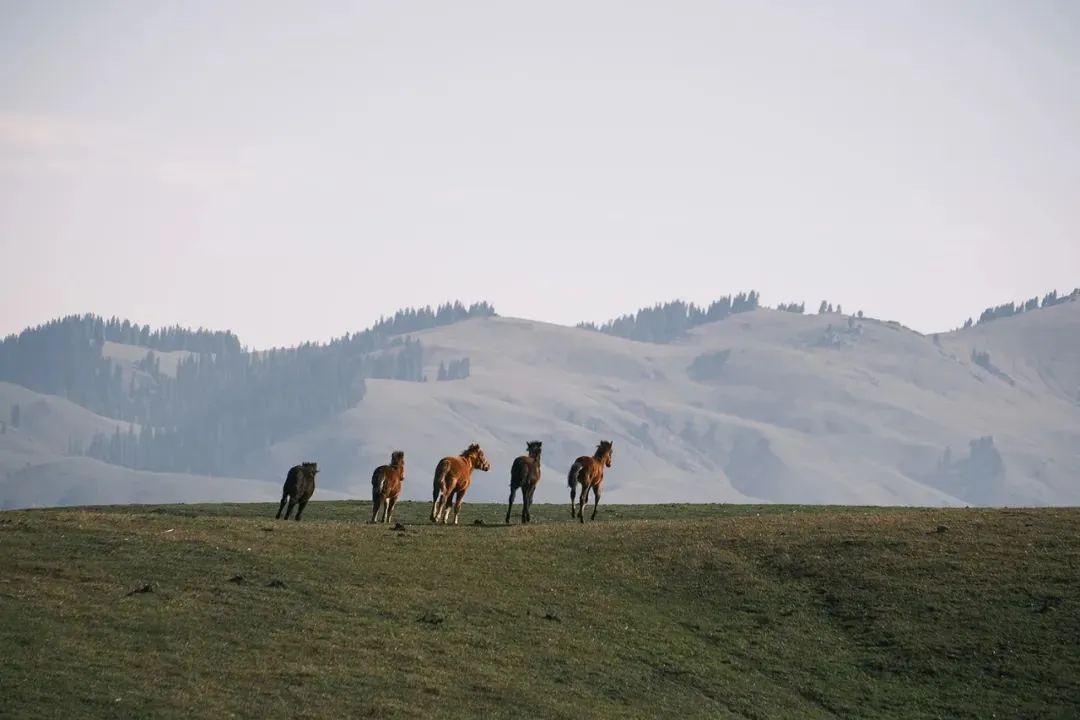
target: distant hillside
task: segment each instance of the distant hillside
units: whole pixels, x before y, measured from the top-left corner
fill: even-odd
[[[725,296],[704,307],[678,300],[661,303],[597,324],[593,322],[580,322],[576,327],[639,341],[655,343],[668,343],[683,337],[690,330],[701,325],[720,321],[737,314],[762,308],[759,292],[751,291]],[[977,322],[970,318],[963,324],[964,329],[994,320],[1077,300],[1080,296],[1080,287],[1067,294],[1061,294],[1056,290],[1047,293],[1041,300],[1037,297],[1018,302],[1010,302],[987,308],[980,315]],[[817,314],[844,314],[842,305],[821,300]],[[774,309],[799,314],[805,313],[805,302],[779,303]],[[855,311],[852,315],[859,319],[863,317],[862,311]]]
[[[459,302],[438,307],[402,310],[361,333],[345,335],[325,344],[306,343],[298,347],[249,353],[231,332],[192,331],[176,328],[155,331],[146,326],[92,316],[70,316],[27,330],[0,343],[0,380],[49,396],[62,398],[112,422],[105,427],[100,422],[90,438],[80,432],[69,432],[67,453],[92,457],[132,469],[224,475],[248,473],[268,447],[358,404],[366,391],[365,377],[423,382],[421,346],[406,333],[495,313],[486,302],[466,307]],[[6,418],[17,427],[22,406],[14,400]]]
[[[86,457],[59,457],[0,475],[0,509],[36,507],[158,503],[223,502],[278,502],[285,476],[284,471],[261,480],[138,471],[112,465]],[[344,495],[329,489],[320,488],[319,500],[345,499]]]
[[[1079,502],[1080,362],[1079,293],[1046,295],[1036,308],[990,317],[952,332],[928,336],[822,302],[818,314],[805,314],[802,302],[767,310],[753,290],[699,308],[676,301],[596,326],[570,327],[497,316],[487,303],[401,311],[369,329],[325,343],[251,353],[230,333],[164,333],[89,316],[66,318],[6,339],[0,349],[0,417],[16,434],[0,434],[0,471],[18,472],[68,456],[91,458],[142,472],[274,480],[293,463],[314,458],[321,464],[320,488],[366,498],[371,469],[398,447],[407,451],[406,498],[430,499],[430,474],[438,458],[480,441],[493,465],[491,474],[478,473],[469,496],[476,500],[505,500],[509,463],[533,437],[544,440],[544,476],[536,502],[566,502],[564,473],[570,461],[603,438],[615,440],[615,463],[605,483],[605,497],[617,502],[744,501],[876,504],[1057,504]],[[156,337],[157,351],[121,341]]]
[[[599,438],[615,439],[615,463],[605,482],[606,496],[617,502],[755,501],[878,504],[1051,504],[1080,502],[1080,460],[1074,450],[1080,437],[1080,408],[1075,391],[1065,393],[1067,367],[1080,367],[1080,304],[1072,303],[987,326],[931,337],[875,320],[758,310],[694,329],[678,344],[642,346],[622,338],[512,318],[490,318],[419,333],[430,364],[468,351],[473,369],[469,380],[430,386],[371,381],[365,403],[273,448],[267,468],[307,452],[328,460],[337,487],[361,496],[368,468],[399,446],[409,453],[408,498],[429,497],[431,469],[439,456],[478,440],[497,469],[490,477],[478,473],[470,493],[479,500],[499,500],[506,492],[508,466],[531,437],[544,439],[544,475],[537,502],[568,500],[563,474],[574,456],[591,451]],[[973,358],[987,352],[998,375]]]

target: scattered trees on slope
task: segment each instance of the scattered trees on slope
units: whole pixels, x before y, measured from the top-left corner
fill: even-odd
[[[971,439],[969,443],[969,455],[965,458],[955,459],[950,447],[946,446],[938,461],[936,473],[930,478],[937,487],[960,499],[977,504],[993,504],[1000,501],[1000,494],[1005,485],[1006,473],[1002,456],[995,446],[993,436],[987,435]]]
[[[1036,296],[1023,301],[1006,303],[984,309],[976,321],[969,317],[963,325],[964,329],[998,319],[1053,306],[1080,299],[1080,286],[1067,295],[1059,295],[1058,290],[1053,290],[1043,296],[1041,300]]]
[[[441,362],[438,369],[437,381],[450,381],[468,378],[470,374],[470,361],[468,357],[450,361],[448,365]]]
[[[764,306],[760,304],[760,295],[754,290],[733,296],[724,296],[706,308],[678,300],[639,309],[636,313],[624,315],[598,325],[592,322],[579,322],[576,327],[638,341],[662,344],[671,342],[698,325],[723,320],[737,313],[752,311]],[[1060,295],[1055,289],[1041,298],[1034,297],[1022,302],[1012,302],[985,309],[976,321],[970,317],[963,325],[964,329],[995,319],[1080,299],[1080,287],[1065,295]],[[805,314],[805,302],[778,303],[776,310],[801,314]],[[817,314],[844,313],[841,305],[822,300],[818,307]],[[863,313],[860,309],[854,316],[863,320]]]
[[[735,314],[752,311],[759,307],[759,294],[753,290],[733,296],[723,296],[705,308],[679,300],[640,309],[634,314],[627,314],[599,325],[589,322],[578,323],[577,327],[633,340],[663,344],[671,342],[687,331],[702,324],[719,321]]]
[[[120,421],[112,437],[100,433],[82,452],[107,462],[145,470],[218,474],[240,473],[253,456],[276,442],[303,431],[361,402],[366,391],[364,377],[424,382],[422,343],[402,334],[494,314],[494,308],[484,301],[467,307],[457,301],[433,308],[405,309],[359,333],[348,333],[325,344],[311,343],[259,352],[246,351],[232,332],[189,331],[182,328],[155,330],[126,321],[106,320],[92,315],[70,316],[25,330],[0,342],[0,379],[40,392],[64,397],[98,414]],[[137,345],[146,340],[147,354],[129,372],[104,354],[105,340]],[[174,376],[162,372],[157,352],[184,350],[193,353],[179,362]]]

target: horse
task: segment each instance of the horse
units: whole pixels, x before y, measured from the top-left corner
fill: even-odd
[[[593,490],[594,506],[590,519],[595,520],[600,497],[605,468],[610,468],[612,464],[613,441],[601,440],[592,457],[586,456],[581,456],[576,459],[568,471],[567,479],[570,492],[570,501],[571,517],[575,517],[575,497],[577,485],[580,483],[582,490],[577,515],[581,523],[585,523],[583,514],[589,490]]]
[[[294,508],[297,508],[295,519],[299,522],[303,512],[315,489],[316,474],[318,473],[317,462],[304,462],[289,469],[283,488],[283,494],[275,519],[281,519],[283,509],[285,512],[284,519],[288,520]],[[288,509],[284,509],[288,501]]]
[[[390,523],[393,511],[400,496],[405,475],[405,451],[396,450],[391,453],[390,463],[378,466],[373,472],[371,479],[373,511],[371,523],[376,523],[381,508],[383,512],[383,523]]]
[[[509,524],[512,507],[517,492],[520,488],[522,492],[522,509],[521,520],[523,524],[531,522],[531,508],[534,492],[541,478],[541,464],[540,460],[542,449],[542,441],[530,441],[526,443],[527,454],[518,457],[513,461],[511,470],[509,503],[504,524]]]
[[[444,457],[437,463],[433,481],[433,503],[430,519],[433,523],[445,524],[452,504],[454,512],[454,524],[457,525],[462,501],[471,481],[471,476],[474,468],[486,472],[490,470],[490,465],[478,443],[472,443],[458,455]]]

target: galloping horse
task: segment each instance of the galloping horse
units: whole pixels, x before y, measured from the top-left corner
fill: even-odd
[[[390,463],[378,466],[373,472],[371,480],[372,484],[372,493],[373,511],[371,523],[376,523],[381,508],[383,512],[383,523],[389,523],[395,506],[401,493],[403,483],[405,476],[405,451],[392,451]]]
[[[478,443],[472,443],[458,455],[444,457],[437,463],[433,481],[433,504],[430,518],[431,522],[445,524],[452,504],[454,512],[454,525],[458,524],[459,514],[464,496],[470,484],[473,470],[478,469],[485,472],[490,471],[490,466]]]
[[[522,524],[531,522],[531,508],[534,492],[541,478],[541,464],[540,460],[542,449],[542,441],[528,441],[527,446],[527,454],[515,458],[511,468],[510,491],[509,502],[505,520],[505,524],[509,524],[512,506],[518,489],[522,490],[522,509],[521,520]]]
[[[283,519],[288,520],[294,508],[297,508],[295,519],[300,522],[302,513],[314,492],[316,476],[318,472],[317,462],[303,462],[302,464],[293,466],[288,472],[283,488],[283,494],[275,519],[280,519],[288,501],[288,506]]]
[[[587,499],[589,488],[593,490],[594,506],[590,519],[595,520],[597,510],[600,497],[605,468],[610,468],[612,464],[613,441],[604,440],[599,443],[593,457],[581,456],[576,459],[569,470],[567,477],[568,484],[570,491],[570,501],[571,517],[575,516],[575,497],[577,486],[580,482],[582,490],[577,514],[581,523],[585,523],[583,514]]]

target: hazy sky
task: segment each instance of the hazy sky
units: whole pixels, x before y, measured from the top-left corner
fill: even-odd
[[[487,299],[503,314],[566,323],[605,318],[678,297],[704,303],[724,294],[757,288],[764,303],[829,300],[926,331],[951,328],[987,305],[1080,285],[1080,4],[1074,0],[627,1],[425,2],[0,0],[0,334],[69,313],[94,312],[149,323],[233,328],[252,347],[329,339],[406,306]]]

